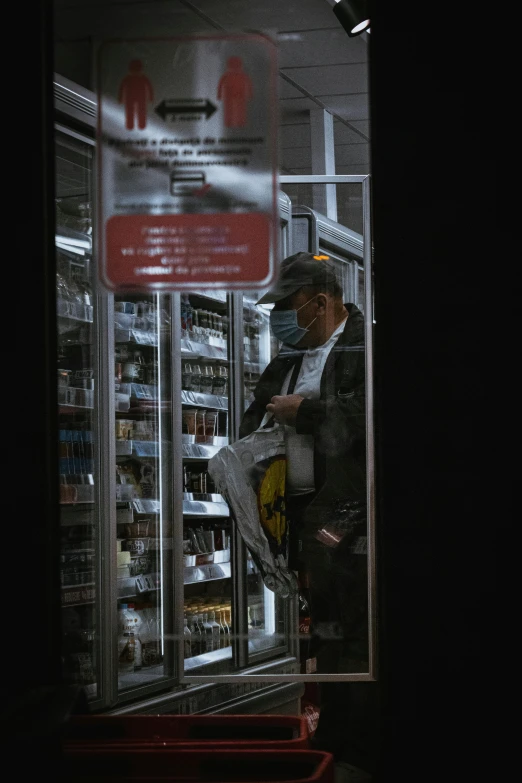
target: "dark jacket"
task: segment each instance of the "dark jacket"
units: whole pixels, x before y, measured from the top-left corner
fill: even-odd
[[[341,665],[336,656],[345,656],[350,659],[368,660],[368,586],[367,556],[355,553],[354,547],[367,533],[366,502],[366,430],[364,320],[361,311],[352,303],[345,306],[349,313],[345,328],[328,356],[321,379],[319,400],[304,399],[299,406],[296,422],[296,433],[314,435],[314,466],[316,495],[304,511],[296,533],[300,540],[299,563],[308,571],[314,596],[314,654],[318,656],[318,672],[342,671]],[[255,399],[245,413],[240,429],[240,438],[259,427],[272,396],[279,394],[290,368],[301,362],[304,351],[283,346],[282,350],[263,372],[254,393]],[[335,549],[322,544],[316,535],[320,529],[333,523],[344,534]],[[322,643],[321,626],[328,627],[333,619],[341,624],[343,638],[334,644],[331,640]]]
[[[349,303],[344,305],[349,313],[345,328],[328,356],[321,378],[320,400],[304,399],[299,407],[295,425],[297,434],[310,434],[314,436],[314,468],[316,491],[320,491],[325,485],[327,477],[335,474],[337,487],[339,475],[343,477],[343,484],[350,496],[364,497],[365,491],[366,460],[364,319],[362,313],[354,304]],[[239,436],[243,437],[259,427],[272,396],[280,394],[285,377],[296,362],[302,363],[304,351],[284,346],[280,352],[269,364],[261,376],[254,393],[255,398],[245,413],[240,428]]]

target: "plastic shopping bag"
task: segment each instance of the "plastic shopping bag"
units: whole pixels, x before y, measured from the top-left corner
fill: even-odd
[[[287,566],[288,529],[285,512],[286,463],[284,426],[276,425],[269,428],[260,428],[249,435],[221,449],[209,460],[208,469],[218,492],[225,497],[240,534],[259,569],[266,587],[282,597],[288,597],[296,594],[298,588],[296,576]]]

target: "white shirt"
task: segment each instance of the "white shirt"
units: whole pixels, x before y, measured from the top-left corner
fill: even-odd
[[[313,455],[313,436],[297,434],[294,426],[285,425],[285,437],[287,460],[287,490],[290,495],[304,494],[315,490]],[[343,330],[346,322],[346,317],[332,334],[326,343],[306,350],[293,393],[298,394],[308,399],[319,399],[321,376],[329,354]],[[280,394],[286,395],[293,370],[293,367],[287,375],[283,383]]]

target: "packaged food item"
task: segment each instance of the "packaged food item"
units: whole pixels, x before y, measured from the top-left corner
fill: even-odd
[[[121,526],[123,534],[126,538],[139,538],[149,536],[150,518],[145,519],[133,522],[125,523]]]
[[[182,412],[182,429],[183,433],[191,435],[196,435],[196,415],[198,409],[194,408],[184,408]]]
[[[206,421],[206,409],[196,409],[196,442],[206,442],[205,420]]]
[[[145,420],[138,420],[134,422],[134,437],[138,440],[142,440],[149,441],[154,439],[154,429],[153,422]]]
[[[140,556],[144,555],[148,551],[150,539],[147,537],[142,538],[132,538],[126,539],[122,541],[122,547],[125,552],[129,552],[131,555]]]
[[[189,390],[193,392],[199,393],[201,390],[201,384],[202,370],[200,364],[193,364]]]
[[[116,439],[121,440],[132,440],[133,436],[134,424],[134,420],[116,419],[115,425],[116,433]]]
[[[142,459],[140,467],[139,488],[141,498],[155,498],[156,492],[156,467],[154,462],[150,460],[146,460]]]
[[[187,531],[192,548],[192,552],[198,554],[204,552],[204,549],[202,549],[199,542],[194,529],[190,526]]]
[[[183,366],[182,375],[182,388],[186,390],[191,390],[192,371],[192,367],[190,363],[186,362]]]
[[[207,410],[205,416],[205,438],[207,442],[211,442],[213,438],[217,432],[218,414],[218,410]]]
[[[136,495],[139,495],[139,487],[134,468],[134,463],[130,460],[117,462],[116,469],[117,477],[120,484],[132,485],[136,492]]]
[[[228,368],[224,365],[218,365],[214,374],[213,381],[212,394],[220,396],[227,396],[228,392]]]
[[[200,392],[206,394],[213,394],[213,388],[214,372],[212,364],[209,362],[204,362],[201,367]]]

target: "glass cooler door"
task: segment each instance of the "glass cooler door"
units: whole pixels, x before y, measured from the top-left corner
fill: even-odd
[[[171,494],[172,478],[171,366],[170,297],[156,294],[127,295],[114,296],[114,373],[115,407],[113,433],[115,452],[116,553],[118,634],[117,639],[118,691],[156,684],[172,673],[172,657],[167,644],[172,632],[172,574],[173,532]]]
[[[89,139],[57,131],[55,168],[56,182],[56,282],[58,353],[57,359],[61,548],[62,661],[63,675],[66,682],[83,686],[89,699],[96,699],[101,693],[101,673],[99,639],[99,605],[100,601],[98,565],[100,554],[100,508],[95,480],[97,469],[95,463],[97,390],[93,287],[92,242],[92,170],[93,146]]]
[[[230,673],[233,659],[235,611],[233,583],[233,550],[229,509],[223,497],[217,493],[207,469],[209,459],[223,446],[229,443],[229,392],[232,372],[228,354],[228,336],[230,325],[229,299],[225,292],[193,292],[180,294],[181,366],[182,533],[183,601],[183,665],[185,673]]]

